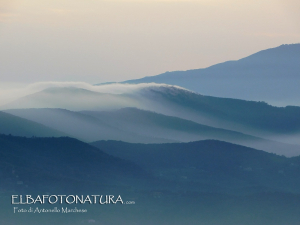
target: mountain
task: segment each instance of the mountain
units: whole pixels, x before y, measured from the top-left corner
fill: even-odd
[[[299,70],[300,72],[300,44],[293,44],[289,45],[282,45],[278,47],[264,50],[236,61],[229,61],[211,66],[207,68],[182,71],[167,72],[156,76],[145,77],[140,79],[124,81],[123,83],[137,84],[142,83],[161,83],[181,86],[190,90],[206,95],[229,98],[235,98],[247,100],[264,101],[274,105],[295,105],[300,106],[300,101],[298,97],[300,93],[298,86],[300,79]]]
[[[190,183],[191,187],[195,187],[197,184],[207,184],[219,186],[218,191],[228,188],[239,189],[255,189],[279,191],[289,191],[299,193],[300,181],[297,174],[300,172],[300,157],[288,158],[242,146],[214,140],[207,140],[198,142],[182,143],[158,144],[135,144],[113,141],[98,141],[91,144],[100,148],[105,152],[117,157],[124,159],[129,159],[162,179],[180,181],[184,183]]]
[[[0,111],[0,134],[13,134],[11,135],[30,137],[34,136],[41,137],[55,137],[66,136],[66,134],[57,130],[51,128],[41,124],[25,119]]]
[[[119,185],[128,179],[128,185],[130,180],[141,179],[148,176],[143,170],[133,163],[109,155],[92,146],[74,139],[65,137],[57,138],[30,138],[2,135],[0,135],[0,172],[1,182],[0,187],[2,191],[29,191],[32,193],[34,191],[52,192],[59,191],[74,191],[78,190],[87,191],[94,191],[98,188],[104,188],[114,185]]]

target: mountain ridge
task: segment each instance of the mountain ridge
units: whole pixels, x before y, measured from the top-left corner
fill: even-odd
[[[271,104],[280,106],[289,105],[300,105],[300,103],[297,97],[300,93],[296,84],[300,82],[300,77],[298,72],[300,69],[300,44],[293,44],[289,45],[282,45],[278,47],[263,50],[238,60],[227,61],[222,63],[216,64],[206,68],[197,69],[182,71],[178,71],[168,72],[153,76],[150,76],[138,79],[124,81],[123,83],[137,84],[140,83],[163,83],[173,85],[177,85],[202,94],[219,97],[234,98],[238,98],[246,100],[265,101]]]

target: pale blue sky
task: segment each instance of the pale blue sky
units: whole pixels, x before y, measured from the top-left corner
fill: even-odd
[[[43,81],[82,81],[92,83],[97,83],[111,81],[119,81],[158,74],[167,71],[184,70],[207,67],[213,64],[246,56],[260,50],[284,44],[300,42],[300,1],[288,0],[194,0],[188,1],[156,0],[138,0],[134,1],[126,0],[107,1],[99,0],[30,0],[26,1],[18,0],[0,0],[0,83],[9,83],[22,82],[29,83]]]

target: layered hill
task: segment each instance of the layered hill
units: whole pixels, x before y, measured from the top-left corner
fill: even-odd
[[[128,107],[133,107],[184,118],[205,124],[214,123],[220,127],[225,125],[225,123],[234,124],[250,127],[254,129],[268,131],[272,133],[294,133],[300,131],[300,126],[299,117],[300,107],[293,106],[283,107],[275,107],[263,102],[247,101],[235,99],[214,97],[201,95],[176,86],[164,85],[149,85],[145,86],[137,86],[136,90],[131,92],[126,92],[122,94],[105,94],[94,91],[70,87],[71,88],[50,88],[34,94],[26,96],[1,108],[5,109],[38,108],[59,108],[76,111],[88,110],[97,111],[117,109]]]
[[[60,109],[28,109],[8,110],[8,112],[23,118],[34,121],[65,133],[69,136],[75,137],[81,140],[90,142],[101,140],[112,140],[123,141],[133,143],[161,143],[184,142],[212,139],[221,140],[233,143],[241,144],[247,146],[279,154],[283,154],[287,156],[294,156],[300,154],[300,149],[296,146],[268,140],[234,131],[206,126],[192,121],[134,108],[124,108],[124,109],[109,111],[86,111],[76,112]]]
[[[143,110],[138,113],[144,113],[146,116],[145,110],[198,123],[198,124],[237,132],[261,138],[299,145],[300,121],[300,107],[295,106],[279,107],[275,107],[263,102],[248,101],[226,98],[221,98],[201,95],[176,86],[148,84],[150,85],[138,85],[134,86],[134,90],[125,92],[120,94],[102,93],[96,91],[74,88],[55,88],[45,90],[22,98],[4,107],[9,109],[26,108],[52,108],[62,107],[67,110],[86,111],[111,111],[121,109],[125,107],[134,107]],[[74,115],[77,113],[57,110],[55,114],[48,112],[44,114],[50,118],[43,125],[49,126],[56,129],[55,125],[65,124],[67,128],[73,132],[68,134],[86,141],[105,140],[109,140],[113,136],[123,135],[124,138],[119,140],[131,142],[136,137],[145,135],[133,130],[128,133],[124,132],[123,125],[115,127],[112,123],[117,124],[110,119],[110,124],[100,117],[89,118],[93,115]],[[73,128],[73,120],[77,121],[78,119],[87,124],[82,126],[82,130],[86,130],[90,126],[94,127],[95,132],[93,137],[87,139],[88,135],[83,139],[75,134],[82,131]],[[144,139],[142,143],[159,143],[167,141],[170,142],[177,140],[166,136],[162,138],[168,140],[156,140],[155,134],[150,136],[155,139],[149,140]],[[29,117],[23,117],[40,123],[39,116],[34,114]],[[17,111],[8,110],[16,116],[23,116],[20,114],[14,114]],[[180,131],[177,126],[170,129]],[[105,127],[99,134],[99,127]],[[60,131],[68,133],[67,129]],[[127,122],[128,130],[131,127]],[[120,112],[117,117],[122,117]],[[100,134],[103,138],[97,138]],[[150,121],[145,125],[149,126]],[[160,118],[161,122],[165,119]],[[53,122],[51,118],[55,118]],[[280,147],[284,152],[284,148]],[[189,129],[187,124],[186,128]]]
[[[23,109],[7,110],[9,113],[50,127],[56,129],[65,133],[69,136],[74,137],[83,141],[90,142],[98,140],[119,140],[136,143],[157,143],[174,142],[174,139],[165,139],[161,137],[153,135],[145,135],[141,134],[137,131],[133,130],[122,129],[122,127],[114,126],[113,122],[107,120],[79,112],[69,111],[71,110],[46,108],[44,109]]]

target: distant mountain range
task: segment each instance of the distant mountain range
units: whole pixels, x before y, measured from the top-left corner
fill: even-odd
[[[300,81],[300,44],[292,44],[288,45],[282,45],[278,47],[264,50],[236,61],[229,61],[211,66],[207,68],[182,71],[167,72],[156,76],[145,77],[140,79],[124,81],[123,83],[139,84],[140,83],[151,83],[151,82],[177,85],[202,94],[219,97],[242,99],[246,100],[265,101],[271,104],[282,106],[289,105],[296,105],[300,106],[300,101],[298,97],[300,93],[299,85]]]
[[[266,133],[275,134],[281,134],[285,133],[292,134],[300,132],[300,120],[298,115],[300,114],[300,107],[291,106],[287,107],[274,107],[263,102],[248,101],[242,100],[204,96],[175,86],[165,85],[150,85],[140,88],[133,92],[118,94],[105,94],[93,91],[71,87],[69,88],[52,88],[26,96],[2,107],[2,109],[42,108],[60,108],[75,111],[89,110],[94,111],[98,111],[119,109],[127,107],[135,107],[141,109],[148,110],[167,115],[174,116],[217,127],[226,128],[230,127],[239,130],[248,127],[252,129],[254,133],[260,130]]]
[[[137,88],[133,91],[120,94],[111,94],[76,88],[51,88],[22,98],[6,106],[6,112],[25,119],[33,121],[72,137],[88,142],[100,140],[119,140],[134,143],[163,143],[193,141],[208,139],[214,139],[226,141],[289,156],[298,155],[300,151],[300,117],[300,107],[293,106],[283,107],[274,107],[263,102],[259,102],[204,96],[179,87],[167,85],[149,85]],[[19,133],[11,133],[16,135]]]

